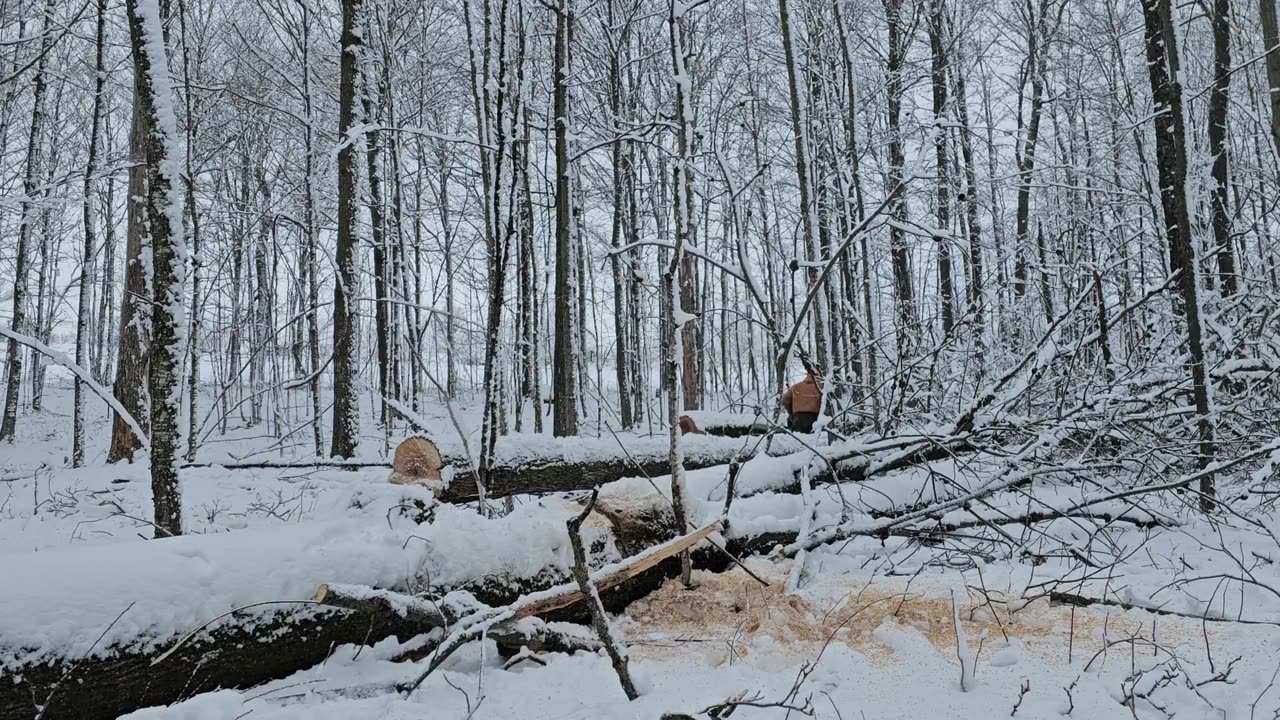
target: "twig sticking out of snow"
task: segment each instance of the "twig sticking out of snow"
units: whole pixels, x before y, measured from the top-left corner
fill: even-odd
[[[953,625],[956,637],[956,648],[961,668],[960,685],[962,691],[966,692],[975,685],[976,656],[971,653],[967,638],[961,626],[958,609],[954,590],[951,590],[951,602],[953,614]]]
[[[612,665],[629,700],[635,700],[639,695],[630,674],[626,651],[620,647],[610,628],[603,604],[595,586],[590,579],[586,563],[586,554],[580,530],[582,523],[593,510],[599,495],[599,487],[594,490],[590,499],[581,514],[567,521],[567,528],[574,558],[573,574],[590,610],[593,626],[611,661]]]
[[[1021,684],[1018,697],[1013,706],[1010,717],[1014,717],[1020,708],[1025,696],[1030,690],[1030,680],[1024,679]]]

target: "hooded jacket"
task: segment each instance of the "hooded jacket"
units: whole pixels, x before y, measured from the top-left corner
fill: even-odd
[[[812,375],[807,374],[803,379],[787,388],[782,395],[782,408],[791,414],[800,413],[819,413],[821,404],[821,391],[819,386]]]

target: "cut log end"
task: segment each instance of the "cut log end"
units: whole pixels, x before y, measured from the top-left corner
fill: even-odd
[[[397,446],[394,456],[392,473],[390,482],[397,484],[424,484],[439,483],[442,479],[441,474],[444,464],[437,445],[431,439],[421,436],[416,436],[405,439]]]

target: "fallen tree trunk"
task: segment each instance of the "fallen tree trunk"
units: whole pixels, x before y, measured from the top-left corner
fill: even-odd
[[[427,600],[397,592],[357,586],[327,585],[320,586],[314,598],[316,603],[361,613],[370,618],[394,624],[404,620],[414,623],[418,633],[447,628],[468,615],[489,608],[481,603],[468,603],[460,608],[456,603]],[[545,623],[501,624],[490,629],[486,637],[495,641],[503,655],[510,656],[525,648],[535,653],[552,652],[597,651],[601,643],[588,635],[581,636],[551,630]],[[425,648],[419,648],[415,653],[422,653]]]
[[[144,707],[169,704],[189,696],[221,688],[244,688],[289,675],[323,662],[336,647],[347,644],[368,645],[393,637],[405,641],[424,632],[423,617],[374,610],[378,601],[359,609],[334,607],[343,602],[330,595],[322,605],[314,599],[267,603],[235,613],[176,642],[169,641],[156,650],[156,638],[128,640],[74,656],[29,652],[0,640],[0,720],[60,720],[109,720]],[[612,511],[613,520],[606,514],[593,515],[588,550],[593,567],[601,567],[652,544],[655,538],[674,536],[672,519],[652,510],[638,512]],[[498,608],[569,581],[569,567],[552,564],[517,574],[485,574],[448,587],[432,587],[439,596],[451,590],[466,590],[482,604]],[[652,591],[680,570],[669,558],[657,558],[601,585],[600,596],[607,610],[615,613]],[[578,597],[572,593],[547,599],[527,614],[549,621],[583,621],[586,612]],[[527,641],[533,650],[570,649],[561,637],[521,638],[510,634],[497,638],[509,650],[519,649],[514,644]],[[717,551],[704,553],[707,569],[720,570],[730,561]],[[537,528],[524,542],[513,535],[512,545],[546,542]],[[480,532],[503,532],[491,522],[478,525]],[[508,531],[519,534],[527,526],[519,524]],[[188,537],[184,543],[199,542],[200,538]],[[430,525],[418,532],[429,535]]]
[[[491,468],[486,488],[486,497],[491,499],[521,494],[537,494],[586,491],[628,477],[659,477],[670,473],[669,461],[665,458],[622,454],[620,450],[616,458],[579,461],[568,460],[532,461],[526,464],[500,464]],[[455,464],[453,479],[445,488],[440,499],[445,502],[455,503],[473,501],[478,498],[473,476],[466,467]],[[691,455],[685,462],[686,470],[696,470],[728,464],[738,457],[740,449],[735,447],[713,452],[705,452]]]
[[[340,644],[372,644],[392,636],[406,641],[434,624],[375,600],[364,606],[336,599],[326,594],[323,607],[312,600],[239,613],[235,620],[198,632],[157,664],[155,644],[123,643],[89,657],[42,657],[32,664],[7,664],[0,646],[0,667],[6,672],[0,685],[0,719],[33,718],[43,705],[45,719],[107,720],[147,705],[171,703],[183,697],[215,688],[242,688],[289,675],[323,661]],[[1068,516],[1107,522],[1118,521],[1087,507],[1057,511],[1003,509],[967,517],[953,513],[977,499],[968,497],[941,501],[891,517],[848,521],[810,534],[802,544],[813,547],[820,538],[845,539],[858,536],[905,537],[932,544],[950,532],[964,532],[994,524],[1005,526],[1044,522]],[[677,535],[666,499],[656,494],[618,498],[611,504],[607,493],[601,497],[588,545],[595,569],[634,555]],[[467,590],[480,603],[495,608],[510,606],[569,581],[567,565],[551,563],[516,574],[490,572],[447,587],[432,587],[433,595],[442,598],[448,591]],[[631,566],[625,574],[600,579],[601,597],[608,610],[617,612],[679,573],[679,562],[666,556]],[[751,500],[731,508],[745,530],[728,529],[727,550],[738,557],[796,547],[797,530],[774,523],[769,532],[749,531]],[[520,605],[544,621],[584,620],[585,608],[571,592],[543,599],[537,605]],[[726,569],[734,561],[724,552],[704,542],[692,552],[695,568],[716,572]],[[528,519],[510,527],[477,518],[475,531],[487,535],[522,532]],[[533,549],[549,537],[542,529],[527,537],[511,537],[508,542]],[[447,538],[431,536],[441,521],[418,530],[433,547]],[[975,494],[984,499],[1000,488],[1012,486],[1013,477]],[[510,637],[498,640],[509,649],[523,640]],[[559,639],[551,637],[545,647],[554,648]],[[457,526],[437,531],[457,534]],[[553,508],[539,509],[557,516]]]

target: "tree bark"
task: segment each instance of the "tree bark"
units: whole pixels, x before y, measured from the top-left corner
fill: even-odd
[[[942,328],[944,336],[950,335],[955,324],[954,305],[954,284],[952,274],[950,223],[950,191],[948,173],[947,129],[946,118],[947,94],[947,70],[948,64],[945,35],[945,20],[943,0],[931,0],[929,31],[931,54],[931,70],[936,170],[936,219],[937,227],[934,237],[938,259]]]
[[[1153,120],[1157,143],[1157,168],[1171,270],[1178,273],[1179,309],[1186,322],[1189,351],[1188,371],[1191,376],[1199,437],[1198,466],[1204,470],[1214,458],[1214,434],[1209,401],[1196,275],[1197,264],[1191,238],[1185,186],[1187,167],[1182,93],[1175,33],[1170,0],[1142,0],[1148,68],[1155,112]],[[1205,474],[1200,481],[1200,503],[1203,510],[1209,513],[1215,506],[1215,482],[1212,474]]]
[[[1276,0],[1258,0],[1268,89],[1269,106],[1271,111],[1270,128],[1275,148],[1280,152],[1280,26],[1277,21]]]
[[[1217,254],[1217,266],[1222,295],[1229,296],[1238,291],[1228,201],[1229,165],[1227,134],[1231,69],[1231,33],[1229,0],[1213,0],[1212,21],[1214,44],[1214,81],[1211,88],[1208,128],[1209,150],[1213,162],[1211,171],[1212,183],[1210,200],[1214,238]]]
[[[46,72],[52,41],[55,0],[46,0],[41,28],[42,37],[38,60],[33,81],[33,106],[28,141],[18,244],[16,249],[12,301],[11,326],[18,332],[26,332],[27,256],[35,225],[37,185],[43,170],[41,149],[45,116]],[[20,393],[23,348],[11,338],[7,345],[7,377],[3,417],[0,421],[0,441],[13,442],[16,436],[17,416]]]
[[[1047,0],[1040,0],[1038,10],[1031,0],[1026,1],[1027,24],[1027,58],[1025,68],[1031,85],[1030,118],[1025,130],[1025,136],[1018,139],[1017,164],[1019,179],[1017,198],[1015,241],[1015,259],[1013,285],[1014,294],[1019,297],[1025,294],[1028,275],[1027,248],[1030,241],[1029,220],[1031,182],[1035,168],[1037,146],[1044,99],[1045,47],[1046,39],[1044,33]],[[1019,117],[1021,132],[1021,115]]]
[[[360,57],[363,41],[357,30],[360,22],[363,0],[342,0],[342,15],[338,136],[340,144],[337,159],[338,171],[338,216],[336,258],[337,272],[334,290],[333,327],[333,424],[330,456],[348,458],[355,456],[359,438],[358,400],[356,396],[356,364],[354,355],[358,321],[352,302],[358,281],[356,263],[357,239],[356,235],[357,195],[357,156],[355,139],[350,136],[353,127]]]
[[[151,401],[150,422],[151,480],[156,538],[182,534],[183,528],[178,466],[179,458],[181,393],[180,370],[184,355],[186,250],[183,235],[183,205],[177,123],[173,110],[165,36],[159,4],[128,0],[127,6],[135,76],[135,104],[140,107],[139,128],[146,193],[144,197],[145,229],[151,260],[150,319],[152,338],[148,355],[147,384]]]
[[[578,435],[575,334],[574,329],[574,297],[571,236],[570,180],[568,150],[568,99],[570,39],[574,17],[569,0],[560,0],[557,8],[553,74],[555,139],[555,266],[553,388],[553,435],[558,436]]]
[[[103,97],[106,78],[105,71],[105,30],[108,0],[98,0],[95,39],[95,78],[90,135],[83,187],[83,247],[81,257],[75,359],[76,364],[83,368],[88,367],[88,346],[90,338],[91,301],[95,280],[94,252],[96,241],[93,198],[95,191],[98,153],[103,115]],[[73,401],[73,436],[72,467],[82,467],[85,455],[83,382],[78,378],[74,382]],[[97,320],[100,325],[105,321],[100,314]]]

